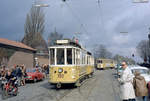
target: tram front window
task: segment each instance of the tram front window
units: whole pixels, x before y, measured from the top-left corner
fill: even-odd
[[[54,65],[55,61],[54,60],[54,49],[50,49],[50,64],[53,65]]]
[[[97,63],[102,63],[102,60],[98,60]]]
[[[62,48],[63,49],[59,48],[61,49],[57,49],[57,64],[60,65],[64,65],[64,49]]]
[[[72,49],[67,49],[67,64],[72,64]]]

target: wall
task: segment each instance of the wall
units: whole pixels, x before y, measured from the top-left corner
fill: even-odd
[[[35,56],[38,58],[39,65],[42,66],[42,64],[47,64],[48,65],[49,64],[49,60],[48,57],[39,56]]]
[[[11,67],[15,65],[13,64],[18,65],[22,65],[23,63],[26,67],[27,68],[32,68],[33,66],[34,61],[34,57],[33,53],[24,52],[20,51],[16,51],[10,58],[8,63],[8,67]]]

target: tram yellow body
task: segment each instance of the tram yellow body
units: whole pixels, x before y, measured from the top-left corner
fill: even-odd
[[[111,59],[100,59],[100,58],[96,60],[96,67],[97,69],[101,69],[114,68],[115,66],[115,61]]]
[[[74,67],[69,68],[71,67],[60,67],[62,68],[58,67],[51,67],[50,74],[50,83],[55,83],[53,84],[62,83],[75,83],[78,78],[79,78],[78,75],[80,73],[75,72],[77,71],[77,67],[73,66]],[[60,73],[58,72],[60,68],[61,69],[65,72]]]
[[[50,66],[49,83],[50,83],[57,86],[59,89],[61,86],[61,84],[74,84],[77,86],[79,86],[82,80],[84,80],[84,78],[89,77],[93,74],[94,70],[94,59],[90,53],[84,49],[78,44],[69,40],[58,40],[56,43],[56,45],[49,47],[49,57]]]

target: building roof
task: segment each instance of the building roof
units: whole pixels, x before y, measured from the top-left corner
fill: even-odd
[[[10,46],[15,48],[19,48],[28,50],[32,51],[36,51],[36,49],[30,47],[20,42],[18,42],[6,39],[2,38],[0,38],[0,43],[1,45]]]

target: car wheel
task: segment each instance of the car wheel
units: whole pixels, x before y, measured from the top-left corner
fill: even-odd
[[[46,78],[43,76],[42,79],[42,81]]]
[[[33,82],[36,83],[37,82],[37,78],[34,78]]]

